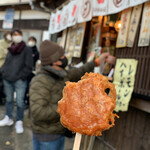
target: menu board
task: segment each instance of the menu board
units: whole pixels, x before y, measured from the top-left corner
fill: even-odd
[[[135,41],[135,37],[137,32],[137,30],[139,23],[140,18],[142,10],[142,5],[137,5],[139,6],[136,6],[133,8],[133,12],[132,12],[130,24],[129,28],[129,32],[127,42],[127,46],[129,47],[133,47],[134,41]]]
[[[142,22],[141,26],[139,39],[138,44],[139,47],[148,46],[149,46],[150,36],[150,2],[148,2],[144,4],[144,8],[142,18]]]
[[[116,45],[117,48],[124,47],[126,47],[127,43],[128,30],[129,28],[131,14],[132,8],[129,8],[127,9],[122,12],[121,19],[121,27],[119,31]]]
[[[115,85],[116,90],[117,94],[116,106],[115,111],[127,111],[128,109],[129,102],[131,98],[132,93],[134,88],[135,77],[138,61],[134,59],[117,59],[114,75],[114,80],[113,82]]]

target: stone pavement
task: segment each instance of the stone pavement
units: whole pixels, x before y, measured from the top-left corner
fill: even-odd
[[[14,125],[10,127],[0,127],[0,150],[33,150],[32,143],[32,133],[31,129],[30,122],[28,115],[28,110],[25,110],[24,125],[24,133],[19,135],[17,134],[16,134]],[[72,150],[74,139],[75,138],[66,138],[65,141],[65,146],[64,150]],[[5,113],[5,106],[0,106],[0,120],[4,117]],[[15,117],[15,112],[14,115]]]

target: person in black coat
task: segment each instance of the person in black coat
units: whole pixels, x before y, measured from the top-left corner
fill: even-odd
[[[35,37],[31,36],[30,38],[29,36],[28,42],[28,46],[31,47],[32,51],[33,63],[33,70],[35,70],[36,61],[39,59],[39,54],[36,44],[37,41]]]
[[[36,44],[37,41],[35,37],[33,36],[32,36],[28,38],[28,45],[32,50],[33,65],[33,67],[32,69],[34,72],[35,68],[36,62],[39,58],[39,54]],[[29,86],[31,81],[34,76],[34,73],[32,72],[31,73],[28,77],[27,80],[27,86],[24,100],[25,106],[25,108],[28,108],[29,106]]]
[[[22,31],[16,29],[11,32],[12,42],[11,46],[8,48],[8,52],[3,67],[2,65],[1,71],[3,79],[4,89],[6,97],[6,114],[3,120],[0,120],[0,126],[10,126],[14,123],[13,118],[14,95],[14,92],[16,92],[16,99],[17,111],[15,129],[16,127],[16,133],[21,134],[19,133],[23,133],[24,129],[23,128],[24,108],[24,97],[27,84],[27,78],[30,74],[32,71],[33,64],[32,53],[31,48],[28,47],[23,40],[23,36]]]

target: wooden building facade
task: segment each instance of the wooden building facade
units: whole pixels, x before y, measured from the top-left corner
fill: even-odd
[[[142,14],[141,16],[140,23],[139,23],[133,48],[129,48],[127,47],[123,48],[119,48],[115,50],[115,56],[118,58],[133,58],[137,60],[138,60],[138,65],[136,75],[134,91],[129,105],[129,110],[126,112],[120,112],[116,114],[121,118],[115,120],[115,126],[106,131],[103,132],[102,135],[97,137],[83,136],[82,143],[80,149],[81,150],[149,150],[150,148],[150,46],[142,47],[138,47],[138,42],[140,31],[142,18]]]

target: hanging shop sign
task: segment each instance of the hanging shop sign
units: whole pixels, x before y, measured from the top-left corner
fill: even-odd
[[[108,14],[112,14],[117,13],[127,8],[128,8],[128,0],[109,0],[108,7]]]
[[[56,25],[55,30],[56,32],[60,32],[62,29],[62,15],[60,10],[57,10],[56,15]]]
[[[93,16],[95,16],[106,15],[108,11],[108,0],[92,0],[93,12]]]
[[[127,111],[128,109],[129,102],[131,98],[132,93],[134,88],[135,77],[138,61],[134,59],[117,59],[116,66],[115,65],[114,79],[113,84],[114,82],[117,94],[116,106],[115,110],[116,112],[121,111]]]
[[[132,12],[131,19],[130,23],[128,36],[127,41],[127,46],[129,47],[133,47],[133,46],[135,39],[136,34],[139,22],[142,10],[142,4],[134,7]]]
[[[50,29],[49,27],[50,34],[56,33],[61,31],[67,28],[68,27],[74,26],[77,23],[81,23],[86,22],[91,20],[93,16],[97,16],[106,15],[117,13],[124,10],[128,8],[145,2],[149,0],[71,0],[67,5],[63,7],[61,11],[59,9],[56,13],[55,11],[55,18],[53,17],[54,13],[51,14],[51,15],[50,24]],[[54,19],[57,27],[53,30],[52,24],[54,24]],[[51,23],[52,22],[53,20],[53,23]]]
[[[51,34],[56,33],[55,26],[56,28],[56,14],[55,13],[51,13],[49,27],[49,31]]]
[[[68,27],[73,26],[77,23],[78,7],[78,6],[76,2],[77,1],[72,1],[68,4],[69,12],[69,16]]]
[[[144,8],[143,12],[142,21],[140,33],[138,44],[139,47],[144,46],[149,46],[150,36],[150,2],[148,2],[144,4]]]
[[[14,9],[7,9],[5,14],[5,18],[3,22],[3,29],[12,29],[13,27],[14,13]]]
[[[143,3],[149,0],[129,0],[129,6],[132,7]]]
[[[121,27],[119,31],[119,34],[118,34],[116,46],[117,48],[124,47],[127,45],[127,39],[129,26],[131,14],[132,8],[129,8],[127,9],[122,12],[121,19]]]
[[[92,19],[92,0],[78,0],[79,9],[78,10],[78,23],[80,23],[88,21]]]
[[[68,6],[64,6],[66,7],[63,7],[62,12],[62,23],[61,30],[62,30],[66,29],[68,25],[68,22],[69,18],[68,20],[69,16],[69,10]]]

